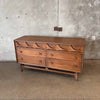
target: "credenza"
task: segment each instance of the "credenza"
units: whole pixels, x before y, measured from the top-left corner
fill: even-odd
[[[84,38],[72,38],[62,37],[38,36],[25,36],[18,38],[14,40],[15,49],[16,55],[16,60],[21,66],[21,71],[23,71],[23,68],[29,68],[41,70],[46,71],[61,73],[66,74],[73,75],[77,81],[78,79],[78,73],[81,73],[83,69],[84,54],[85,40]]]

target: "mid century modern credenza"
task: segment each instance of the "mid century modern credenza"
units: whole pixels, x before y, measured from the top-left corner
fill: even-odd
[[[74,38],[60,37],[56,37],[38,36],[24,36],[14,40],[15,47],[16,57],[17,62],[21,65],[21,70],[22,72],[24,67],[27,68],[38,69],[40,70],[54,72],[67,74],[75,76],[76,81],[78,78],[78,73],[81,73],[83,69],[84,52],[85,40],[86,39],[80,38]]]

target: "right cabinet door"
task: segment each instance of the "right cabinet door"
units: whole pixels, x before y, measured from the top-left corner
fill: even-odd
[[[81,64],[82,57],[81,54],[76,53],[72,53],[68,52],[62,50],[62,51],[51,50],[47,50],[47,65],[50,69],[51,68],[57,69],[70,71],[77,72],[81,72],[82,69]]]

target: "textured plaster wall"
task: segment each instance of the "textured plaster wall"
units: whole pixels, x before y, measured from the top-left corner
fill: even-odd
[[[75,37],[85,37],[86,39],[85,58],[88,59],[100,59],[100,0],[59,0],[59,3],[58,0],[0,0],[0,61],[11,60],[15,60],[15,56],[14,47],[13,41],[14,39],[24,35],[37,35],[56,36]],[[53,31],[53,27],[58,25],[63,27],[63,31],[58,33],[55,31]],[[96,36],[96,40],[91,39],[92,36]],[[58,6],[59,4],[59,8],[58,10]]]
[[[57,22],[57,0],[0,0],[0,60],[4,60],[2,61],[9,60],[15,60],[15,56],[14,47],[13,41],[14,39],[24,35],[40,35],[56,36],[57,34],[57,32],[53,31],[53,27],[56,26]]]
[[[59,16],[59,25],[63,27],[63,32],[59,33],[59,36],[63,36],[76,37],[82,37],[86,38],[86,43],[85,54],[85,58],[88,59],[100,59],[100,0],[60,0],[59,5],[60,5],[59,10],[60,8],[59,13],[60,13]],[[91,39],[93,35],[93,38],[95,35],[96,39],[96,40]]]

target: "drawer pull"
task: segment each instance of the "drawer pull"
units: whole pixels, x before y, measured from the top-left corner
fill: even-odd
[[[77,59],[76,55],[75,58],[76,59]]]
[[[75,68],[77,68],[77,65],[74,65]]]
[[[54,64],[52,61],[51,64]]]
[[[20,45],[20,43],[16,41],[16,43],[19,47]]]
[[[19,52],[22,53],[22,51]]]
[[[51,56],[54,56],[52,53]]]
[[[39,55],[42,55],[42,53],[39,53]]]
[[[40,63],[42,63],[42,60],[39,60]]]
[[[20,59],[23,60],[23,58]]]
[[[26,42],[25,42],[27,46],[31,46]]]

